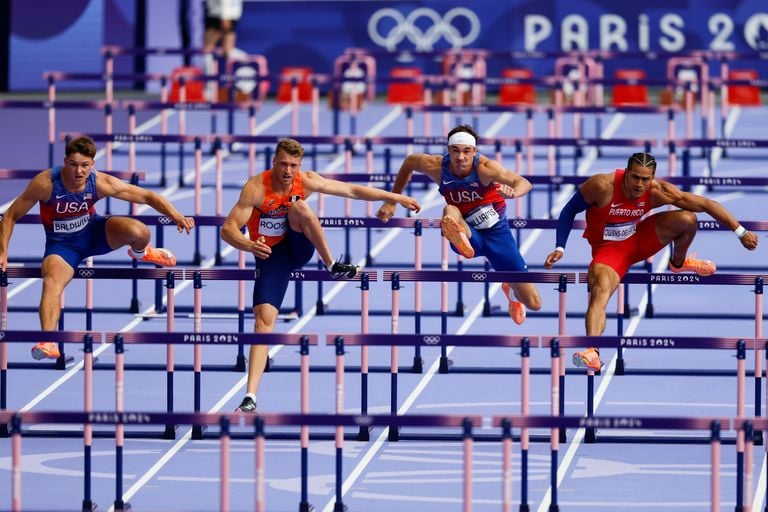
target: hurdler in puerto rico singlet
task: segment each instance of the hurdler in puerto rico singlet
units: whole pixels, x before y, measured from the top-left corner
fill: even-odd
[[[473,161],[471,174],[464,178],[458,178],[449,171],[450,154],[443,157],[439,190],[448,204],[458,208],[467,224],[476,229],[488,229],[494,226],[502,219],[506,219],[506,200],[498,193],[499,184],[493,182],[486,186],[481,183],[477,173],[477,168],[480,154],[476,154]]]
[[[76,240],[84,236],[90,236],[92,220],[96,214],[94,205],[99,199],[96,189],[96,177],[97,171],[92,171],[86,180],[85,189],[81,192],[71,192],[64,187],[61,174],[62,167],[58,166],[51,169],[52,193],[47,202],[40,202],[40,217],[45,230],[47,240],[53,242],[67,242]]]
[[[586,212],[586,228],[583,235],[591,245],[598,245],[613,242],[620,242],[631,238],[636,233],[637,225],[652,208],[651,203],[651,189],[649,188],[644,195],[637,199],[630,199],[625,196],[622,186],[625,170],[619,169],[614,172],[614,192],[608,204],[603,207],[589,207]]]
[[[280,195],[274,192],[272,186],[272,170],[268,170],[260,174],[265,191],[264,201],[258,207],[254,208],[247,224],[250,239],[256,241],[259,236],[264,236],[266,244],[272,247],[285,238],[288,228],[287,214],[291,203],[305,199],[301,174],[297,173],[293,180],[290,192],[286,195]]]

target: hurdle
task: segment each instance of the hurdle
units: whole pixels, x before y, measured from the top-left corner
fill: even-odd
[[[649,290],[646,317],[671,318],[735,318],[754,319],[754,338],[761,338],[763,334],[763,320],[766,316],[763,312],[763,292],[765,275],[736,274],[714,274],[709,276],[687,275],[678,275],[662,273],[627,273],[622,280],[623,285],[620,289],[625,288],[632,283],[646,284]],[[755,303],[754,315],[744,315],[708,312],[707,314],[661,313],[654,312],[650,290],[656,284],[709,285],[754,285]],[[755,394],[755,416],[761,416],[761,403],[759,399],[761,392],[762,372],[762,348],[756,345],[755,352],[754,384]],[[626,367],[623,355],[623,347],[619,345],[614,345],[618,347],[617,354],[616,374],[621,375],[634,372]],[[723,373],[685,370],[675,371],[665,369],[664,374],[677,375],[723,375]],[[623,329],[621,321],[623,314],[623,300],[617,300],[619,309],[617,313],[617,336],[623,336]],[[579,273],[579,283],[587,282],[587,273]],[[650,371],[646,370],[639,374],[646,374]],[[733,375],[730,371],[724,375]]]
[[[713,158],[715,151],[724,151],[728,149],[734,150],[739,149],[754,149],[763,150],[768,147],[768,139],[711,138],[709,139],[670,139],[663,141],[663,144],[669,146],[671,152],[676,147],[684,148],[683,153],[682,170],[683,176],[690,176],[690,148],[700,147],[704,151],[710,177],[714,173]]]
[[[21,492],[23,488],[22,470],[23,426],[44,423],[123,426],[173,423],[204,427],[218,427],[216,435],[221,452],[217,504],[223,511],[230,502],[229,478],[231,465],[230,440],[235,438],[253,441],[253,458],[256,474],[253,509],[262,512],[268,509],[265,487],[266,467],[264,455],[266,436],[272,426],[373,427],[392,425],[460,431],[455,440],[462,442],[462,482],[460,494],[463,511],[471,511],[473,504],[473,446],[478,428],[488,427],[500,432],[493,440],[499,442],[502,457],[500,494],[502,511],[510,512],[518,502],[519,510],[530,510],[527,469],[522,475],[519,499],[515,500],[512,488],[512,465],[514,454],[514,430],[536,428],[550,430],[550,461],[549,482],[552,492],[547,510],[560,510],[557,475],[560,448],[555,431],[560,428],[579,429],[593,428],[638,431],[660,429],[706,432],[709,446],[709,510],[720,512],[721,434],[725,432],[743,432],[747,440],[750,429],[767,429],[766,420],[746,417],[679,417],[625,416],[561,417],[514,415],[497,415],[487,418],[474,415],[417,415],[398,417],[381,415],[263,414],[240,418],[232,414],[200,413],[179,413],[169,414],[139,411],[124,412],[106,411],[80,412],[46,411],[34,412],[0,411],[0,421],[12,424],[11,487],[10,495],[11,511],[22,511]],[[734,491],[737,510],[743,510],[751,502],[753,465],[751,450],[746,449],[737,473]],[[343,445],[338,448],[334,474],[334,507],[343,508],[342,467],[338,454],[343,453]],[[117,486],[114,506],[118,511],[129,507],[123,500],[123,470],[121,457],[116,457]],[[308,474],[302,470],[299,494],[299,511],[309,511],[311,506],[308,500]],[[89,482],[92,477],[89,455],[86,459],[85,481]],[[245,432],[235,432],[234,427],[245,427]],[[93,505],[84,495],[83,505]]]
[[[136,294],[138,280],[160,280],[166,278],[169,274],[177,278],[183,278],[183,271],[157,268],[114,268],[80,267],[74,271],[73,279],[86,279],[87,284],[93,279],[131,279],[134,295],[130,308],[99,308],[103,311],[127,313],[138,311],[138,300]],[[5,272],[0,272],[0,287],[5,289],[0,296],[0,313],[6,317],[10,310],[7,299],[8,278],[41,278],[41,271],[40,267],[8,267]],[[50,366],[45,363],[12,363],[11,368],[45,368],[64,369],[71,360],[66,357],[63,345],[59,345],[61,356]],[[94,309],[93,304],[92,288],[86,285],[85,307],[80,311],[84,311],[86,315],[86,329],[91,330]],[[65,313],[68,309],[62,308],[59,323],[59,329],[63,331]],[[21,311],[37,311],[37,308],[22,308]],[[43,339],[47,339],[44,334]]]
[[[491,272],[432,270],[410,271],[383,271],[383,280],[391,282],[392,298],[392,320],[393,334],[397,334],[400,310],[399,305],[399,299],[400,281],[433,282],[438,282],[442,284],[440,313],[441,321],[441,335],[447,334],[448,302],[446,285],[450,282],[461,283],[472,282],[486,284],[486,302],[484,309],[489,311],[488,298],[488,283],[497,282],[558,283],[558,311],[556,315],[558,319],[559,328],[563,333],[565,322],[565,305],[567,289],[567,283],[576,283],[576,275],[572,273],[526,272],[496,271]],[[442,346],[440,361],[440,373],[449,373],[449,362],[446,356],[446,349]]]
[[[737,377],[737,390],[736,403],[738,416],[744,416],[746,394],[745,387],[747,373],[746,368],[746,350],[761,351],[766,342],[765,338],[709,337],[667,336],[560,336],[547,338],[542,336],[543,343],[552,346],[556,343],[561,347],[568,348],[591,346],[602,348],[615,348],[619,350],[626,348],[651,349],[719,349],[736,350],[737,367],[735,371],[726,373],[684,371],[660,370],[634,370],[633,375],[725,375]],[[594,389],[594,375],[589,375],[587,383],[587,416],[594,416],[594,404],[592,396]],[[755,415],[759,417],[761,395],[758,387],[755,405]],[[597,442],[594,432],[588,432],[587,442]],[[642,440],[633,440],[633,442],[642,442]]]

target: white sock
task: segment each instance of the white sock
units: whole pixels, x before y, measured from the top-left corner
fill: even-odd
[[[146,253],[146,246],[144,249],[140,250],[141,251],[131,248],[132,253],[138,258],[136,259],[143,257]]]
[[[245,397],[250,397],[255,403],[256,399],[256,395],[253,393],[246,393]]]

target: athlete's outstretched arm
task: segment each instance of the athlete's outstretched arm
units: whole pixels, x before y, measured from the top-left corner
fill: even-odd
[[[402,193],[409,182],[414,171],[420,172],[428,175],[434,182],[439,183],[440,179],[442,157],[438,155],[430,155],[422,153],[416,153],[406,157],[401,165],[392,188],[392,192],[398,194]],[[387,222],[394,214],[395,210],[395,201],[385,199],[384,203],[376,213],[376,217],[383,222]]]
[[[47,170],[41,172],[32,179],[22,193],[14,201],[8,209],[3,214],[2,222],[0,220],[0,267],[6,271],[8,254],[8,245],[16,222],[23,216],[29,212],[36,202],[49,200],[52,192],[52,184],[50,178],[50,172]]]

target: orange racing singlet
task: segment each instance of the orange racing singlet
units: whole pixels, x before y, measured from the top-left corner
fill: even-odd
[[[254,208],[247,224],[250,239],[254,241],[260,236],[264,236],[266,244],[272,247],[284,239],[289,228],[287,216],[291,203],[305,199],[301,173],[297,173],[293,180],[291,189],[287,195],[280,195],[274,192],[272,186],[272,170],[268,170],[260,174],[265,192],[264,199],[261,205]]]

